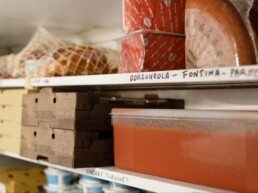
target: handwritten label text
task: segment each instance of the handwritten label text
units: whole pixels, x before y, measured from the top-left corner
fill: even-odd
[[[153,73],[149,73],[145,74],[145,73],[134,74],[130,75],[130,82],[140,81],[145,80],[160,80],[160,79],[164,80],[168,80],[170,77],[169,72],[155,72]]]

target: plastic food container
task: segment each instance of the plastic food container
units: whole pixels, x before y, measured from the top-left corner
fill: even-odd
[[[139,190],[134,189],[128,190],[121,190],[113,189],[109,187],[103,189],[104,191],[104,193],[139,193]]]
[[[62,188],[60,187],[48,185],[49,186],[45,186],[44,188],[46,191],[46,193],[73,193],[71,192],[75,193],[79,193],[79,191],[75,192],[73,188],[71,187],[62,187]]]
[[[6,186],[2,183],[0,183],[0,192],[2,193],[6,193]]]
[[[107,182],[105,181],[104,180],[89,176],[85,175],[80,175],[80,182],[83,183],[93,184],[97,184],[102,183],[100,184]]]
[[[123,29],[124,33],[130,33],[134,31],[143,29],[160,31],[184,34],[185,18],[185,0],[143,0],[145,1],[137,0],[123,0]]]
[[[114,139],[115,165],[119,168],[164,177],[190,182],[243,192],[258,192],[258,112],[229,111],[168,110],[148,109],[112,109],[112,120],[114,128]]]
[[[81,185],[83,186],[83,192],[86,193],[103,193],[103,189],[104,185],[102,184],[97,185],[89,184],[85,184]]]
[[[110,182],[109,185],[111,189],[116,190],[132,190],[135,189],[129,186],[124,185],[119,183],[114,182]]]
[[[68,186],[71,184],[72,178],[73,177],[72,173],[56,169],[53,168],[49,168],[43,171],[45,172],[47,179],[48,185],[59,186],[59,187]]]
[[[106,182],[105,184],[105,181],[94,178],[88,176],[84,176],[84,178],[81,178],[79,182],[79,184],[84,193],[103,193],[103,188],[107,187],[108,186]]]
[[[185,68],[185,37],[177,34],[159,33],[148,31],[139,31],[122,38],[118,41],[120,50],[120,61],[119,72],[124,73],[133,72],[156,71],[183,69]]]

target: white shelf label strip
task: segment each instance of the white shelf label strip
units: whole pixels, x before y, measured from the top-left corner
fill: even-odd
[[[29,84],[34,87],[59,86],[76,86],[115,85],[126,85],[149,84],[178,84],[182,83],[186,84],[190,84],[227,83],[258,82],[258,64],[253,66],[236,67],[222,68],[215,68],[197,69],[185,70],[167,71],[151,72],[133,73],[121,74],[99,75],[78,76],[62,77],[38,78],[34,78],[28,81],[28,85]],[[0,88],[6,88],[25,87],[25,79],[0,79]]]
[[[84,173],[99,178],[106,180],[124,184],[130,186],[135,187],[146,190],[157,192],[175,192],[202,193],[215,193],[219,192],[224,193],[232,193],[232,191],[223,190],[199,185],[190,183],[173,180],[143,174],[122,170],[118,169],[114,167],[110,167],[108,168],[87,168]]]
[[[0,79],[0,87],[3,88],[19,88],[19,87],[23,88],[25,86],[25,82],[24,79]]]
[[[213,83],[246,82],[258,82],[258,66],[253,66],[238,67],[224,68],[218,68],[196,69],[187,70],[167,71],[151,72],[133,73],[121,74],[99,75],[78,76],[64,77],[40,78],[32,79],[31,85],[36,87],[39,86],[64,86],[103,85],[124,85],[133,84],[131,85],[140,84],[151,84],[155,83],[160,84],[170,84],[187,83],[191,84],[198,83],[202,84]]]

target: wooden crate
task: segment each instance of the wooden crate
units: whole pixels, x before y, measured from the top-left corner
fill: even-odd
[[[113,136],[111,124],[106,124],[111,108],[110,106],[102,106],[101,111],[99,108],[99,114],[95,112],[95,108],[90,94],[71,92],[56,93],[49,89],[42,89],[40,93],[36,93],[24,95],[23,102],[21,150],[21,155],[34,159],[41,159],[56,164],[68,167],[89,167],[113,165]],[[88,122],[93,122],[89,119],[96,119],[92,124]]]
[[[34,159],[43,160],[52,163],[68,167],[84,167],[105,166],[113,164],[113,141],[110,135],[106,135],[104,131],[103,135],[101,132],[90,132],[51,128],[47,122],[41,122],[38,127],[26,126],[22,126],[21,153],[21,155]]]
[[[22,113],[22,95],[28,93],[28,90],[22,89],[1,89],[0,92],[0,149],[16,153],[20,152],[21,125]]]
[[[165,100],[161,103],[154,104],[140,103],[135,102],[131,103],[120,101],[106,101],[96,102],[95,96],[89,93],[67,92],[53,92],[52,89],[46,88],[40,91],[40,93],[33,93],[25,95],[23,99],[22,120],[22,125],[33,126],[38,126],[40,122],[48,122],[52,128],[58,128],[72,130],[82,131],[97,130],[111,130],[111,122],[110,113],[112,108],[126,107],[135,108],[152,108],[156,107],[161,108],[167,108],[184,109],[184,101],[171,99]]]
[[[68,92],[54,92],[52,89],[46,88],[37,93],[32,93],[24,95],[23,99],[22,122],[21,155],[34,159],[42,159],[57,164],[68,167],[93,167],[114,165],[113,150],[113,130],[111,124],[111,120],[110,113],[112,108],[119,107],[143,107],[148,106],[144,103],[139,103],[134,102],[133,104],[122,101],[97,100],[98,97],[90,93]],[[161,105],[167,108],[179,105],[180,107],[184,107],[182,100],[172,103],[170,101]]]
[[[3,150],[4,150],[19,154],[20,152],[21,127],[20,123],[10,122],[12,121],[1,120],[0,123],[0,149]]]
[[[0,121],[3,120],[5,120],[12,121],[16,123],[21,124],[22,110],[22,105],[19,106],[19,107],[3,105],[1,106],[0,107]]]
[[[39,169],[21,170],[7,170],[3,169],[1,170],[0,171],[0,182],[4,184],[6,187],[8,193],[40,193],[44,184],[46,184],[46,178],[43,172],[43,169]]]
[[[23,100],[22,121],[22,125],[33,126],[38,126],[40,122],[48,122],[52,128],[59,128],[64,129],[81,131],[98,130],[111,130],[111,127],[109,113],[111,112],[112,104],[100,104],[96,103],[94,104],[92,95],[88,93],[67,92],[59,93],[52,92],[52,89],[42,89],[40,93],[36,93],[30,94],[25,95]],[[110,123],[107,125],[107,121]]]
[[[28,92],[28,90],[24,89],[0,89],[0,106],[3,105],[10,106],[21,107],[22,103],[22,98],[23,94],[29,93]]]

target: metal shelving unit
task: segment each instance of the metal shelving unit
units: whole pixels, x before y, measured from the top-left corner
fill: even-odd
[[[166,71],[152,72],[132,73],[122,74],[100,75],[79,76],[65,77],[39,78],[31,79],[30,83],[32,87],[54,87],[77,86],[89,86],[93,87],[100,86],[105,87],[110,86],[114,86],[117,88],[147,87],[149,88],[154,86],[175,87],[188,87],[192,88],[199,87],[214,87],[243,86],[249,85],[250,86],[258,86],[258,66],[253,66],[238,67],[216,68],[198,69],[184,70]]]
[[[24,87],[25,85],[25,79],[0,79],[0,89],[3,88],[17,88]]]
[[[188,88],[192,89],[199,88],[212,88],[217,87],[225,89],[253,87],[258,89],[258,66],[247,66],[243,67],[235,67],[203,69],[181,70],[173,71],[151,72],[121,74],[101,75],[78,76],[66,77],[35,78],[29,79],[0,79],[0,89],[7,89],[29,87],[34,88],[53,87],[68,88],[82,87],[83,89],[92,88],[94,89],[99,88],[104,89],[108,88],[117,89],[124,89],[124,90],[132,88],[137,90],[139,88],[155,89],[166,88]],[[138,173],[119,169],[113,166],[100,168],[87,168],[73,169],[64,167],[39,160],[34,160],[23,157],[19,155],[4,151],[0,151],[1,155],[46,166],[54,167],[80,174],[84,174],[110,181],[116,182],[135,187],[155,192],[178,192],[188,192],[195,193],[204,192],[209,193],[214,192],[223,192],[228,193],[233,191],[223,190],[205,186],[189,183]]]

